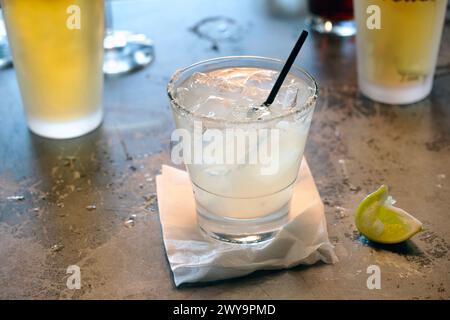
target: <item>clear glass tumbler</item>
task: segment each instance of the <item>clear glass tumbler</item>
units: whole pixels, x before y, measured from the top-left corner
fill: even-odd
[[[179,96],[183,91],[185,84],[195,75],[208,73],[213,80],[215,74],[235,73],[236,84],[230,82],[225,89],[239,95],[239,78],[245,77],[248,70],[271,70],[277,72],[284,66],[282,61],[259,57],[224,57],[198,63],[176,72],[168,83],[168,93],[177,129],[184,132],[183,141],[190,140],[188,144],[184,145],[183,158],[190,176],[194,192],[199,227],[208,235],[219,240],[236,243],[248,243],[264,241],[273,237],[286,222],[294,185],[298,174],[318,92],[318,88],[314,79],[305,71],[296,67],[292,68],[288,76],[302,84],[304,88],[301,93],[297,92],[293,106],[261,118],[241,119],[220,116],[220,109],[213,103],[227,98],[205,92],[203,97],[198,96],[180,100]],[[262,77],[252,81],[261,82],[264,89],[252,88],[263,102],[266,97],[268,86]],[[209,101],[199,108],[192,106],[198,98]],[[260,112],[252,107],[242,105],[244,112]],[[270,153],[271,157],[262,157],[263,152]]]
[[[2,7],[15,67],[30,130],[39,135],[50,138],[73,138],[87,133],[99,126],[102,120],[102,100],[103,78],[102,67],[104,27],[104,0],[1,0]]]
[[[425,98],[431,92],[446,10],[447,0],[421,1],[365,0],[354,0],[355,17],[357,24],[357,52],[358,84],[362,93],[373,100],[390,104],[407,104],[416,102]]]

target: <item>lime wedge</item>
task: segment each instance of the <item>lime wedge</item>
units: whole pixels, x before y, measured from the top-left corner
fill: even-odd
[[[422,223],[404,210],[393,206],[395,202],[388,194],[388,189],[386,185],[382,185],[378,190],[369,195],[361,202],[356,211],[355,218],[355,224],[360,233],[372,241],[381,243],[390,244],[399,243],[408,239],[417,233],[422,230]]]

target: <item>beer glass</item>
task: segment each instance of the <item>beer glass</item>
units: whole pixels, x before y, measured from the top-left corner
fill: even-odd
[[[431,92],[436,63],[446,10],[447,0],[421,1],[367,0],[355,0],[354,4],[357,27],[357,53],[358,83],[361,92],[373,100],[390,104],[407,104],[416,102],[426,97]]]
[[[87,133],[99,126],[102,120],[102,94],[103,80],[102,65],[104,29],[104,0],[1,0],[6,27],[22,98],[30,130],[39,135],[50,138],[73,138]]]

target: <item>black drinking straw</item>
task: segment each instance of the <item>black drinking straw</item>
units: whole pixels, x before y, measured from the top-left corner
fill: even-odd
[[[290,54],[277,79],[267,99],[262,105],[269,106],[272,104],[282,85],[295,60],[303,45],[309,33],[305,30],[303,30],[300,36]]]

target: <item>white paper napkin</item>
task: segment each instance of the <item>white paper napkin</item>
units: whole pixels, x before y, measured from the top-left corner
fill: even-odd
[[[164,244],[176,286],[186,283],[204,282],[225,279],[247,275],[257,270],[264,270],[288,268],[301,264],[313,264],[320,260],[326,263],[336,263],[337,259],[333,247],[328,238],[324,208],[306,161],[303,159],[293,196],[289,216],[289,221],[272,240],[254,244],[231,244],[212,239],[206,236],[198,229],[196,217],[195,202],[190,181],[187,172],[163,165],[161,174],[156,177],[159,212],[162,227]]]

